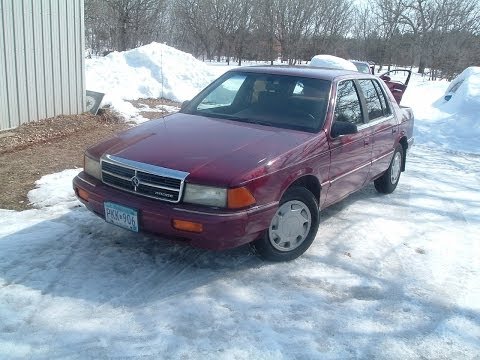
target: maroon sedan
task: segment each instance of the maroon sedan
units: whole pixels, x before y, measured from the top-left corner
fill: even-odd
[[[342,70],[282,66],[237,68],[226,73],[184,105],[179,113],[142,124],[86,150],[84,170],[73,181],[74,191],[87,208],[111,223],[133,231],[155,233],[199,247],[211,249],[227,249],[250,243],[263,258],[275,261],[291,260],[305,252],[313,241],[318,230],[320,210],[344,198],[373,180],[378,192],[391,193],[395,189],[405,165],[407,150],[412,144],[413,118],[411,109],[399,107],[384,82],[372,75]]]

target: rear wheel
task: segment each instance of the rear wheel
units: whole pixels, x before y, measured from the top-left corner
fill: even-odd
[[[389,167],[385,173],[379,178],[374,181],[375,188],[378,192],[388,194],[393,192],[396,188],[400,177],[404,153],[402,145],[398,144],[395,151]]]
[[[281,200],[278,208],[270,223],[269,228],[265,231],[264,235],[252,244],[256,252],[264,259],[272,261],[287,261],[292,260],[303,254],[309,247],[313,241],[317,232],[319,224],[319,213],[318,204],[312,193],[305,188],[299,187],[293,187],[284,194]]]

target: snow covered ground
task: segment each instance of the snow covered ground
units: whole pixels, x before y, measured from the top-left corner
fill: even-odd
[[[219,253],[180,246],[158,238],[135,234],[107,224],[86,210],[74,197],[70,182],[79,169],[44,176],[28,196],[36,208],[21,212],[0,210],[0,359],[50,358],[241,359],[439,359],[478,359],[480,352],[480,205],[480,158],[478,146],[472,140],[461,152],[455,151],[456,132],[438,134],[435,128],[443,112],[436,102],[448,87],[448,82],[426,82],[415,76],[404,98],[404,103],[413,106],[417,118],[417,144],[409,154],[407,168],[396,191],[388,196],[379,195],[371,185],[338,204],[323,211],[320,229],[312,246],[301,258],[289,263],[275,264],[262,262],[246,247]]]

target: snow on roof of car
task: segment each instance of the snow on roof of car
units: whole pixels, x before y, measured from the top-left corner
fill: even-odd
[[[315,67],[304,65],[287,66],[287,65],[263,65],[259,66],[248,66],[231,69],[229,72],[248,72],[272,74],[306,77],[309,78],[317,78],[331,81],[338,77],[346,75],[362,75],[355,68],[354,73],[350,70]]]
[[[357,71],[356,66],[351,62],[342,58],[330,55],[315,55],[311,60],[309,65],[311,66],[327,68],[338,69],[343,69],[348,70]]]

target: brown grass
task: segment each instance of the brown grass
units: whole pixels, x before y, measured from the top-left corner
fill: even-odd
[[[85,148],[103,139],[112,136],[130,126],[110,111],[104,111],[99,115],[86,114],[67,116],[59,116],[22,125],[16,129],[0,132],[0,192],[0,209],[24,210],[30,208],[27,196],[28,191],[34,188],[34,182],[44,175],[70,168],[83,167],[83,153]]]

